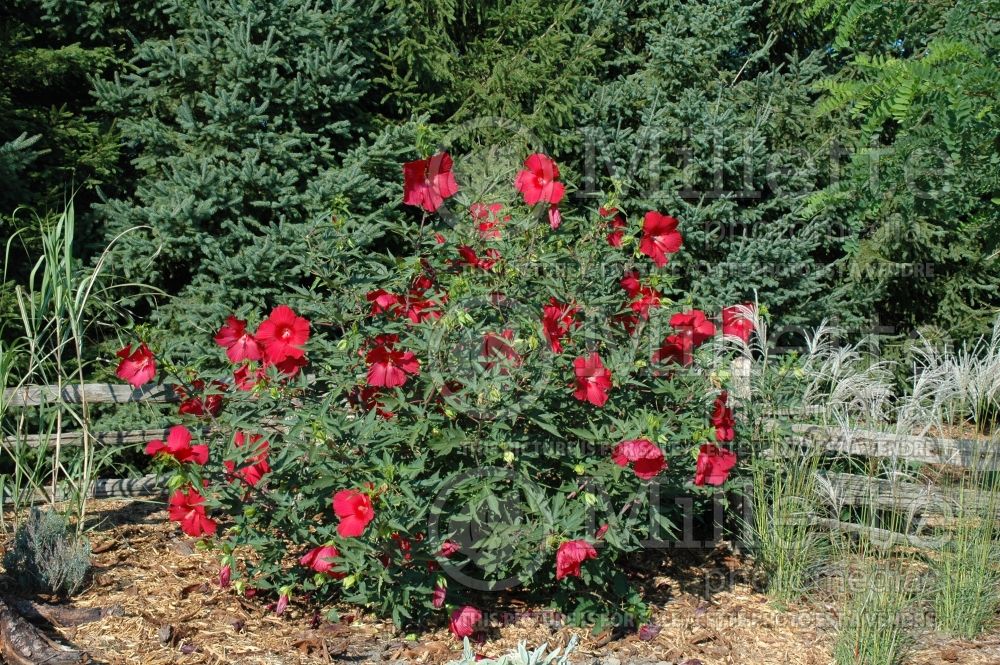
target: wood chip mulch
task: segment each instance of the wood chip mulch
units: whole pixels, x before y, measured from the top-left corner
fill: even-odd
[[[59,630],[55,637],[89,653],[95,663],[114,665],[218,664],[259,665],[334,663],[445,663],[460,656],[460,647],[444,625],[408,640],[388,623],[346,607],[342,612],[352,620],[337,624],[319,620],[313,610],[293,603],[281,618],[268,611],[264,601],[239,597],[232,589],[221,590],[217,583],[217,553],[200,551],[169,522],[161,503],[110,501],[95,502],[91,512],[101,525],[91,533],[95,563],[89,586],[71,601],[74,607],[115,608],[97,621]],[[649,553],[634,569],[654,610],[654,629],[622,635],[609,630],[601,634],[560,625],[545,609],[522,606],[495,612],[488,639],[476,647],[479,654],[495,658],[515,648],[521,639],[534,647],[544,642],[561,647],[575,634],[582,641],[573,663],[611,665],[825,665],[830,663],[836,620],[835,605],[818,601],[779,609],[749,585],[747,565],[724,550],[681,554]],[[1000,634],[968,643],[925,634],[906,662],[911,664],[954,663],[981,665],[1000,663]]]

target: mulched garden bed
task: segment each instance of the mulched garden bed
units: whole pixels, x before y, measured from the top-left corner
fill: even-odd
[[[241,598],[231,589],[222,591],[215,582],[218,569],[216,553],[197,551],[168,519],[161,503],[103,501],[92,504],[92,517],[101,523],[91,536],[95,552],[91,584],[70,603],[75,608],[105,608],[103,618],[71,628],[51,629],[53,637],[88,653],[93,662],[115,665],[208,664],[243,665],[337,663],[444,663],[459,656],[460,646],[443,627],[408,639],[388,623],[346,608],[342,624],[332,624],[293,603],[281,618],[267,610],[265,601]],[[655,611],[653,620],[660,628],[658,635],[599,633],[557,625],[546,610],[515,603],[496,611],[488,641],[478,646],[478,653],[494,657],[509,652],[522,639],[532,647],[544,642],[561,647],[575,634],[582,640],[574,663],[622,664],[667,663],[694,665],[819,665],[829,663],[836,617],[834,604],[817,601],[778,610],[748,584],[752,576],[747,564],[721,546],[713,551],[653,552],[634,568]],[[908,662],[914,665],[948,662],[980,664],[1000,664],[1000,634],[969,642],[925,635]],[[11,591],[8,579],[3,590]]]

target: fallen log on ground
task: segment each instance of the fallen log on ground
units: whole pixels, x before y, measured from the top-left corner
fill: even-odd
[[[73,627],[99,620],[108,616],[122,616],[122,608],[117,605],[109,607],[85,607],[81,608],[40,603],[22,599],[8,597],[5,600],[10,607],[24,618],[32,622],[47,622],[58,627]]]
[[[8,665],[61,665],[85,663],[89,660],[85,653],[53,642],[39,629],[20,616],[4,598],[0,598],[0,654]]]

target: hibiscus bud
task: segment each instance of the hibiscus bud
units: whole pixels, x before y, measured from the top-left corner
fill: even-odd
[[[457,542],[451,539],[447,539],[442,545],[439,551],[440,556],[447,558],[460,551],[462,546]]]
[[[444,606],[447,593],[446,587],[439,581],[435,586],[432,597],[432,603],[435,608],[439,609]]]
[[[274,610],[276,615],[279,616],[284,612],[288,605],[289,601],[289,596],[283,593],[279,598]]]
[[[595,535],[596,539],[600,540],[603,539],[609,528],[609,524],[603,524],[597,531]]]
[[[639,638],[643,641],[651,641],[661,632],[661,626],[653,623],[649,623],[642,626],[639,631]]]
[[[221,588],[227,588],[230,586],[231,578],[231,567],[228,563],[220,569],[219,576],[219,584]]]
[[[548,211],[548,216],[550,224],[551,229],[555,230],[560,226],[561,222],[561,214],[558,208],[553,204]]]

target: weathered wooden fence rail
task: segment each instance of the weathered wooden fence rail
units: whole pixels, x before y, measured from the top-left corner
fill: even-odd
[[[63,403],[74,404],[121,404],[139,402],[160,403],[177,402],[179,397],[172,387],[152,384],[134,388],[128,385],[100,383],[67,386],[33,385],[16,388],[5,388],[3,392],[3,406],[21,408]],[[154,475],[148,475],[140,478],[113,478],[96,480],[88,492],[90,498],[119,498],[161,496],[166,490]],[[36,447],[70,447],[82,445],[84,438],[83,431],[65,431],[61,432],[46,432],[3,437],[4,449],[10,449],[19,446]],[[157,428],[110,432],[88,432],[91,442],[104,446],[122,446],[142,444],[154,439],[165,438],[169,430]],[[54,498],[48,491],[40,490],[33,494],[32,500],[42,502],[65,500],[68,495],[61,490]],[[14,502],[11,493],[6,492],[0,498],[0,504],[5,505]]]
[[[997,444],[984,441],[905,435],[861,429],[855,430],[807,424],[793,424],[791,428],[792,436],[788,443],[795,445],[818,446],[830,452],[869,457],[892,458],[925,464],[936,464],[969,468],[1000,469],[1000,451]]]
[[[782,444],[790,449],[820,452],[832,457],[870,458],[897,461],[900,467],[888,477],[875,477],[825,469],[818,472],[817,498],[828,510],[829,516],[817,516],[812,522],[820,528],[865,536],[872,543],[885,546],[906,545],[928,549],[939,549],[948,539],[943,535],[961,520],[976,519],[1000,519],[1000,497],[989,492],[968,488],[946,487],[928,480],[919,481],[918,467],[935,470],[935,475],[949,475],[941,469],[952,469],[952,474],[961,477],[974,470],[976,474],[1000,471],[1000,442],[993,440],[955,439],[796,423],[787,424],[788,435]],[[862,524],[840,517],[841,508],[857,509],[867,516]]]
[[[166,496],[167,489],[155,475],[150,474],[137,478],[115,479],[99,479],[95,481],[87,496],[94,499]],[[62,501],[69,498],[69,494],[61,490],[54,499],[47,491],[40,490],[33,493],[33,502],[45,503]],[[8,493],[2,496],[2,503],[7,504],[13,502],[13,497]]]
[[[897,434],[865,429],[849,430],[843,428],[792,422],[784,426],[785,435],[780,444],[800,450],[807,449],[834,455],[888,459],[914,464],[1000,471],[1000,446],[995,442]],[[824,470],[821,483],[831,504],[907,515],[906,523],[921,528],[931,516],[949,518],[962,509],[1000,516],[1000,500],[987,493],[967,490],[961,493],[930,483],[920,483],[901,478],[879,478]],[[115,384],[87,384],[80,386],[32,386],[3,390],[3,402],[8,407],[27,407],[61,403],[122,404],[137,402],[165,403],[179,401],[179,395],[169,386],[146,385],[138,388]],[[889,544],[904,543],[922,547],[935,547],[939,540],[916,533],[902,533],[870,524],[864,525],[843,521],[837,517],[818,517],[813,521],[818,527],[868,535],[873,541]],[[140,478],[98,479],[88,495],[95,498],[161,496],[166,490],[152,475]],[[79,446],[83,440],[83,432],[68,431],[60,433],[37,433],[4,438],[4,446],[52,447],[58,442],[60,446]],[[104,446],[125,446],[142,444],[167,435],[166,429],[139,429],[126,431],[89,433],[92,442]],[[816,408],[808,411],[789,410],[787,414],[772,413],[776,427],[780,420],[804,414],[817,415]],[[38,500],[53,500],[47,494],[39,493]],[[4,504],[10,500],[10,496],[2,496]]]
[[[147,442],[154,439],[163,439],[168,433],[170,429],[141,429],[113,432],[90,432],[90,438],[92,442],[104,445],[127,445]],[[4,437],[4,443],[11,446],[18,444],[34,448],[41,447],[54,447],[57,437],[61,446],[78,446],[82,444],[84,436],[82,431],[67,431],[58,435],[54,433],[44,434],[30,434]]]
[[[47,385],[32,385],[19,388],[4,388],[4,404],[11,407],[27,407],[59,402],[79,404],[85,401],[92,404],[105,403],[119,404],[142,401],[153,402],[175,402],[180,398],[171,387],[151,384],[135,388],[129,385],[94,383],[96,384],[69,385],[62,387]]]

